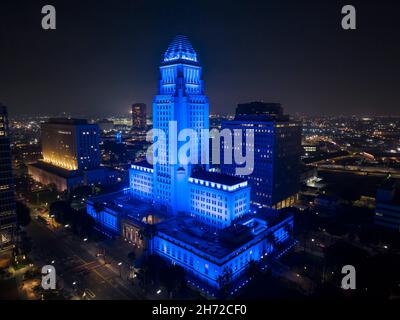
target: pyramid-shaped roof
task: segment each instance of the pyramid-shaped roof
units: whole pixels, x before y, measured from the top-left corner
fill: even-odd
[[[197,58],[197,54],[193,48],[187,37],[184,35],[178,34],[174,39],[169,46],[167,50],[164,55],[164,62],[167,62],[180,60],[184,60],[192,62],[198,62]]]

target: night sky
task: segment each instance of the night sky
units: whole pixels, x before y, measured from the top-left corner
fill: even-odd
[[[237,103],[259,100],[281,102],[288,113],[304,115],[373,114],[400,115],[400,1],[307,0],[241,1],[182,1],[72,0],[66,1],[0,0],[0,102],[8,106],[10,114],[57,114],[65,111],[74,116],[107,116],[128,113],[132,102],[146,102],[150,111],[152,99],[157,90],[158,66],[162,55],[177,32],[186,34],[198,53],[203,67],[203,77],[212,112],[232,113]],[[354,4],[357,10],[357,30],[347,31],[341,29],[341,7],[346,4]],[[41,28],[41,7],[46,4],[55,5],[57,12],[57,31],[46,31]]]

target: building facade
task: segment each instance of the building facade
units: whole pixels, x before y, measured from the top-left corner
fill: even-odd
[[[14,247],[14,243],[16,230],[16,214],[15,193],[12,169],[11,151],[10,146],[9,128],[7,108],[0,104],[0,252],[3,252]]]
[[[250,129],[254,130],[254,165],[252,174],[243,177],[248,181],[252,189],[251,199],[253,204],[279,209],[293,205],[299,191],[300,181],[300,158],[302,153],[301,144],[301,124],[290,120],[288,116],[283,115],[281,104],[254,102],[252,103],[239,105],[237,109],[235,119],[231,121],[224,121],[221,128],[233,131],[238,129],[242,130],[242,141],[246,141],[246,130]],[[236,165],[222,162],[221,167],[221,172],[232,175],[235,174]],[[245,154],[245,143],[243,143],[243,148],[242,153]],[[223,149],[229,147],[225,144],[221,144]],[[221,154],[226,151],[222,150]]]
[[[88,170],[96,168],[100,165],[99,130],[97,124],[89,124],[86,120],[80,119],[52,119],[41,125],[41,133],[43,161],[50,164],[70,171],[79,170]]]

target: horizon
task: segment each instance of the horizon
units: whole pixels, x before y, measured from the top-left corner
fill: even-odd
[[[210,112],[231,114],[238,103],[260,100],[280,102],[288,114],[319,115],[352,114],[373,115],[379,110],[379,115],[400,115],[398,104],[400,93],[396,90],[397,76],[400,70],[400,47],[395,35],[400,26],[395,14],[398,3],[388,0],[377,6],[374,1],[352,1],[359,13],[357,18],[358,28],[347,32],[340,29],[341,3],[323,3],[316,1],[298,3],[287,0],[278,4],[250,2],[242,5],[232,4],[225,6],[223,1],[213,6],[208,2],[198,5],[189,4],[184,9],[173,3],[153,4],[161,10],[156,12],[151,5],[131,1],[115,4],[87,2],[71,4],[59,0],[52,3],[57,9],[57,30],[45,31],[40,28],[40,16],[41,0],[34,3],[3,1],[0,21],[5,47],[1,52],[0,67],[4,76],[0,79],[1,94],[0,100],[10,108],[10,114],[29,113],[40,109],[44,113],[68,111],[93,116],[108,115],[112,110],[121,115],[134,102],[146,102],[149,111],[159,75],[157,66],[174,35],[180,33],[187,35],[198,55],[204,70],[205,91],[210,98]],[[372,19],[377,12],[385,15],[385,19]],[[166,19],[171,24],[167,31],[163,26]],[[118,18],[109,23],[109,15]],[[223,12],[226,17],[225,21],[219,17]],[[283,26],[280,21],[290,21]]]

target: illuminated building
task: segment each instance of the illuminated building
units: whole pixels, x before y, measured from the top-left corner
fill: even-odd
[[[250,186],[248,181],[243,178],[210,171],[207,164],[209,148],[207,143],[203,144],[201,130],[209,128],[209,107],[201,76],[202,70],[196,53],[186,37],[178,34],[165,53],[160,68],[161,77],[153,105],[153,128],[168,132],[165,145],[160,145],[157,151],[153,150],[154,165],[144,162],[133,163],[129,171],[130,181],[129,188],[118,195],[101,196],[87,200],[87,211],[96,221],[106,234],[121,235],[128,241],[137,243],[137,228],[146,228],[150,223],[147,216],[150,211],[154,217],[162,216],[166,219],[150,220],[155,226],[154,236],[147,241],[151,252],[157,254],[169,262],[182,266],[190,276],[194,277],[208,288],[218,288],[220,284],[218,279],[226,272],[230,272],[232,284],[247,280],[245,271],[251,260],[260,261],[268,255],[275,257],[289,249],[294,243],[290,240],[293,227],[293,215],[289,213],[280,213],[275,210],[259,211],[250,208]],[[202,165],[170,161],[177,154],[169,153],[169,145],[176,142],[179,149],[184,142],[179,142],[178,133],[187,128],[194,129],[199,134],[190,142],[197,145],[198,159],[207,159]],[[171,134],[171,122],[177,126],[177,132]]]
[[[29,174],[37,181],[45,185],[54,184],[59,191],[68,190],[78,185],[103,184],[112,183],[118,179],[119,175],[113,170],[104,167],[100,167],[99,129],[97,124],[89,124],[85,119],[51,119],[42,125],[42,150],[43,160],[33,164],[28,165]]]
[[[300,157],[302,153],[301,144],[301,124],[290,120],[288,116],[284,115],[280,104],[272,103],[253,102],[246,104],[240,104],[237,109],[235,119],[231,121],[224,121],[221,128],[231,130],[242,129],[243,137],[241,139],[246,140],[245,133],[245,129],[254,129],[254,169],[252,174],[245,177],[252,189],[252,202],[257,205],[280,209],[293,205],[299,191],[300,177]],[[234,164],[226,164],[222,163],[221,168],[222,172],[233,175],[236,167]],[[241,152],[245,153],[245,149]]]
[[[13,248],[16,228],[16,221],[14,183],[12,173],[12,168],[10,144],[7,108],[0,104],[0,252],[3,252],[9,249]]]
[[[202,70],[195,51],[186,36],[178,35],[172,42],[165,53],[160,68],[161,77],[158,88],[158,92],[153,101],[153,127],[168,132],[170,122],[175,121],[177,126],[176,135],[173,140],[177,141],[178,150],[185,143],[178,141],[178,133],[187,128],[195,129],[200,139],[201,129],[209,129],[209,110],[208,99],[204,94],[203,80],[201,80]],[[158,155],[154,155],[156,164],[154,168],[154,200],[171,212],[188,211],[189,205],[189,198],[188,181],[194,165],[178,163],[172,165],[168,155],[170,140],[169,134],[164,149],[160,147]],[[198,140],[198,160],[207,156],[207,151]],[[167,164],[162,164],[163,160]]]
[[[43,161],[58,167],[72,171],[77,170],[88,170],[99,167],[100,162],[99,133],[99,127],[95,124],[88,124],[86,120],[80,119],[51,119],[47,122],[41,125],[41,133]]]
[[[139,131],[146,131],[147,127],[147,123],[146,114],[147,116],[146,108],[146,104],[140,103],[136,103],[132,105],[132,111],[131,109],[132,117],[132,130]]]
[[[133,196],[138,198],[147,200],[148,201],[152,201],[153,197],[153,177],[154,173],[153,166],[149,165],[146,160],[141,162],[134,164],[130,170],[130,189]]]

